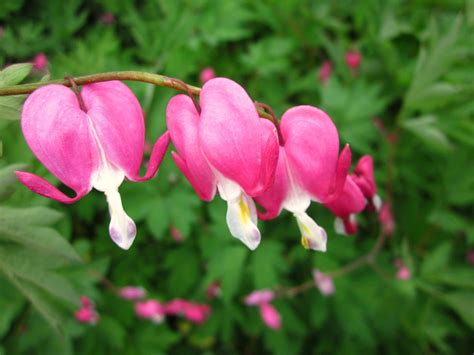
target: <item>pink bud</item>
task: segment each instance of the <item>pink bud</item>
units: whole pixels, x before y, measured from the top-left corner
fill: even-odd
[[[173,239],[177,242],[181,242],[185,239],[184,238],[180,230],[177,228],[173,226],[170,229],[170,233]]]
[[[206,291],[206,295],[208,299],[213,299],[221,295],[221,289],[220,284],[217,280],[209,285]]]
[[[149,319],[154,322],[159,323],[163,321],[165,312],[164,311],[164,307],[156,300],[151,299],[146,301],[140,302],[135,303],[135,311],[136,315],[142,318]]]
[[[80,297],[80,302],[83,308],[89,308],[93,307],[93,304],[89,297],[88,297],[84,295]]]
[[[383,232],[386,236],[390,236],[394,234],[395,228],[395,221],[393,217],[391,209],[391,205],[386,202],[382,204],[382,205],[379,212],[379,220],[382,226]]]
[[[261,304],[260,305],[260,312],[262,319],[266,326],[267,326],[272,329],[276,330],[281,328],[281,319],[280,315],[276,309],[269,303],[263,303]]]
[[[91,324],[95,324],[99,321],[99,316],[96,311],[92,308],[82,307],[84,308],[81,308],[75,312],[75,316],[78,321],[82,323]]]
[[[411,273],[409,269],[405,266],[401,266],[403,267],[400,267],[397,273],[397,278],[400,280],[407,280],[411,278]]]
[[[38,70],[41,71],[45,70],[46,69],[48,65],[48,61],[47,56],[43,53],[38,53],[33,59],[33,67]]]
[[[207,67],[203,69],[200,74],[200,80],[203,84],[212,79],[216,77],[216,75],[214,69],[211,67]]]
[[[210,313],[210,309],[209,306],[202,304],[204,305],[198,304],[188,303],[185,308],[184,316],[190,321],[197,324],[202,324],[207,318]]]
[[[318,74],[319,80],[320,82],[325,83],[328,81],[331,75],[332,71],[332,63],[328,60],[324,62],[323,63],[319,70],[319,76]]]
[[[266,289],[262,290],[259,290],[255,291],[248,295],[245,299],[245,304],[250,306],[257,305],[270,302],[274,297],[274,292],[270,290]]]
[[[467,260],[470,265],[474,266],[474,249],[472,249],[467,252]]]
[[[115,18],[113,14],[114,13],[109,12],[105,12],[107,13],[102,14],[100,18],[100,21],[104,24],[110,25],[114,23],[115,22]]]
[[[350,51],[346,53],[345,58],[347,64],[351,69],[355,70],[359,68],[361,62],[362,56],[360,52],[354,51]]]
[[[119,296],[124,299],[129,300],[137,300],[141,299],[145,296],[146,292],[146,290],[145,289],[141,287],[127,286],[128,287],[124,287],[119,290]]]
[[[315,285],[320,291],[323,295],[327,296],[333,294],[335,291],[335,287],[332,278],[319,271],[319,270],[315,269],[314,271],[313,269],[313,277]]]
[[[167,314],[171,315],[175,315],[183,313],[188,303],[187,301],[180,299],[175,299],[168,302],[164,307],[166,315]]]

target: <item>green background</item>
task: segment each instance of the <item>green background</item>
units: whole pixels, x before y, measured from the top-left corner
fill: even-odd
[[[199,86],[199,72],[210,65],[218,74],[240,82],[254,99],[271,105],[279,116],[292,105],[311,104],[328,112],[337,125],[342,143],[350,143],[355,160],[365,153],[374,156],[379,194],[386,199],[392,197],[397,230],[378,256],[375,267],[364,266],[335,280],[336,294],[324,298],[315,287],[292,298],[280,298],[273,303],[282,316],[282,329],[275,331],[264,327],[257,308],[243,305],[243,297],[254,289],[295,286],[311,279],[311,270],[333,271],[369,252],[380,230],[376,215],[365,213],[359,217],[360,232],[352,239],[333,233],[333,216],[321,206],[314,203],[308,212],[329,232],[328,252],[324,254],[302,249],[295,220],[286,212],[274,221],[260,223],[262,243],[254,253],[230,236],[225,221],[225,203],[218,198],[208,204],[200,201],[167,155],[156,178],[146,183],[126,182],[120,187],[125,209],[137,223],[138,237],[127,253],[114,246],[107,234],[108,214],[104,195],[95,191],[70,207],[35,195],[15,181],[12,171],[20,167],[56,182],[25,145],[19,125],[20,96],[0,99],[0,354],[188,354],[192,353],[217,354],[344,354],[377,353],[394,354],[471,353],[474,348],[474,268],[467,260],[467,252],[474,249],[473,203],[474,199],[474,1],[248,1],[163,1],[3,0],[0,5],[0,66],[29,61],[40,51],[48,55],[50,78],[115,70],[138,70],[165,74]],[[183,319],[169,319],[160,326],[135,317],[131,303],[119,299],[101,280],[104,276],[116,286],[141,285],[162,302],[178,297],[209,303],[213,313],[205,324],[196,327]],[[174,90],[128,82],[146,113],[147,139],[152,143],[165,129],[164,109]],[[102,320],[95,326],[79,325],[72,316],[83,293],[94,300]],[[0,86],[43,80],[45,73],[22,66],[0,73]],[[362,64],[355,76],[345,64],[344,54],[351,49],[362,52]],[[394,259],[402,258],[413,274],[411,280],[397,281]],[[318,81],[318,69],[325,60],[332,60],[334,69],[326,86]],[[205,288],[214,281],[221,282],[222,296],[208,301]],[[375,116],[398,138],[392,145],[373,123]],[[185,239],[176,243],[169,232],[174,226]],[[104,24],[101,15],[112,12],[116,22]]]

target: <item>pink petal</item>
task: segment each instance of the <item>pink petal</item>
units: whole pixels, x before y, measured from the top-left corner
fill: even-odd
[[[259,116],[251,99],[242,87],[231,80],[223,78],[215,78],[205,84],[200,95],[200,101],[202,109],[199,136],[202,150],[211,165],[225,177],[239,184],[248,195],[254,195],[259,189],[260,177],[262,169],[262,153],[260,148],[262,143],[262,134],[267,134],[261,128]],[[263,170],[271,170],[267,168]]]
[[[60,202],[69,204],[77,201],[87,194],[90,190],[90,189],[82,191],[76,191],[76,196],[72,198],[67,196],[46,180],[36,175],[26,172],[16,171],[15,173],[20,182],[32,191],[42,196],[56,200]]]
[[[87,116],[80,108],[75,94],[66,86],[51,84],[38,89],[30,95],[23,106],[21,124],[24,136],[31,150],[47,169],[62,182],[76,192],[77,197],[70,199],[44,180],[28,175],[20,174],[23,181],[28,184],[35,191],[42,192],[42,195],[66,202],[73,202],[86,194],[91,188],[91,177],[94,170],[99,166],[99,153],[95,142],[90,130]]]
[[[259,178],[259,182],[255,188],[248,192],[249,195],[254,196],[258,196],[269,189],[272,184],[273,184],[275,176],[280,148],[276,128],[273,123],[265,119],[260,119],[261,135],[261,164]]]
[[[317,108],[310,106],[297,106],[286,111],[282,118],[281,125],[281,130],[285,144],[285,149],[290,167],[294,173],[300,185],[316,199],[323,202],[331,192],[336,174],[336,170],[338,163],[339,140],[338,133],[334,124],[327,114]]]
[[[355,182],[359,187],[367,199],[371,199],[376,193],[376,185],[374,175],[373,160],[370,155],[364,155],[358,162],[354,170],[353,178]]]
[[[153,177],[164,154],[168,143],[168,138],[166,132],[157,142],[153,150],[150,164],[146,176],[141,179],[138,175],[143,156],[145,141],[145,131],[143,111],[137,99],[133,93],[126,85],[119,81],[108,81],[84,86],[81,93],[87,109],[87,114],[92,120],[99,140],[105,152],[107,159],[123,170],[128,178],[135,181]]]
[[[196,192],[203,200],[208,201],[212,200],[216,192],[216,179],[205,157],[201,151],[198,135],[199,115],[190,97],[185,95],[177,95],[170,100],[167,107],[167,125],[170,133],[171,139],[178,153],[173,153],[173,159],[178,167],[192,185]]]
[[[330,195],[327,196],[324,202],[329,202],[337,198],[343,191],[348,173],[351,165],[352,153],[350,149],[349,145],[346,144],[338,158],[336,170],[336,174],[332,184],[331,189]]]
[[[266,289],[262,289],[264,290],[258,290],[254,291],[248,295],[245,299],[245,304],[250,306],[257,305],[270,302],[274,297],[275,296],[273,291]]]
[[[313,277],[315,284],[316,287],[320,290],[321,294],[325,295],[326,296],[333,294],[335,291],[335,287],[332,278],[316,269],[314,270],[313,271]]]
[[[329,209],[337,216],[343,218],[355,213],[359,213],[364,209],[366,202],[365,198],[362,193],[358,187],[355,183],[351,176],[348,176],[345,183],[344,188],[342,192],[339,197],[327,203],[323,204]]]
[[[280,214],[284,200],[287,196],[289,188],[289,180],[288,175],[285,149],[281,146],[278,158],[278,163],[275,174],[274,182],[267,191],[255,198],[255,199],[265,210],[265,212],[258,211],[258,215],[260,219],[265,220],[272,219],[276,217]]]
[[[279,313],[278,312],[271,304],[267,303],[264,303],[260,305],[260,311],[262,319],[267,326],[272,329],[276,330],[281,328],[281,318]]]

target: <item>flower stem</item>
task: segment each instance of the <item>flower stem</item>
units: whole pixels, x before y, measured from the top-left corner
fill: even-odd
[[[40,87],[51,84],[59,84],[71,87],[73,81],[78,85],[83,85],[100,82],[114,80],[135,81],[149,83],[158,86],[165,87],[185,92],[189,94],[196,95],[200,94],[201,88],[187,84],[177,79],[158,74],[138,71],[115,71],[113,72],[107,72],[75,77],[69,77],[66,79],[60,79],[28,84],[24,84],[0,88],[0,96],[29,94]],[[256,108],[260,117],[267,119],[275,123],[273,116],[261,108],[257,106]]]

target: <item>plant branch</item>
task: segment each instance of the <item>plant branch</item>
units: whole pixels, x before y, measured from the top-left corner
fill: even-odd
[[[149,83],[157,86],[169,88],[184,92],[188,94],[196,95],[200,94],[201,88],[187,84],[177,79],[158,74],[138,71],[115,71],[113,72],[107,72],[75,77],[68,77],[68,79],[61,79],[41,82],[28,84],[24,84],[0,88],[0,96],[4,96],[28,94],[43,86],[51,84],[59,84],[71,87],[73,81],[78,85],[83,85],[100,82],[113,80],[134,81]],[[273,116],[261,108],[256,106],[259,116],[263,118],[268,119],[275,123]]]

